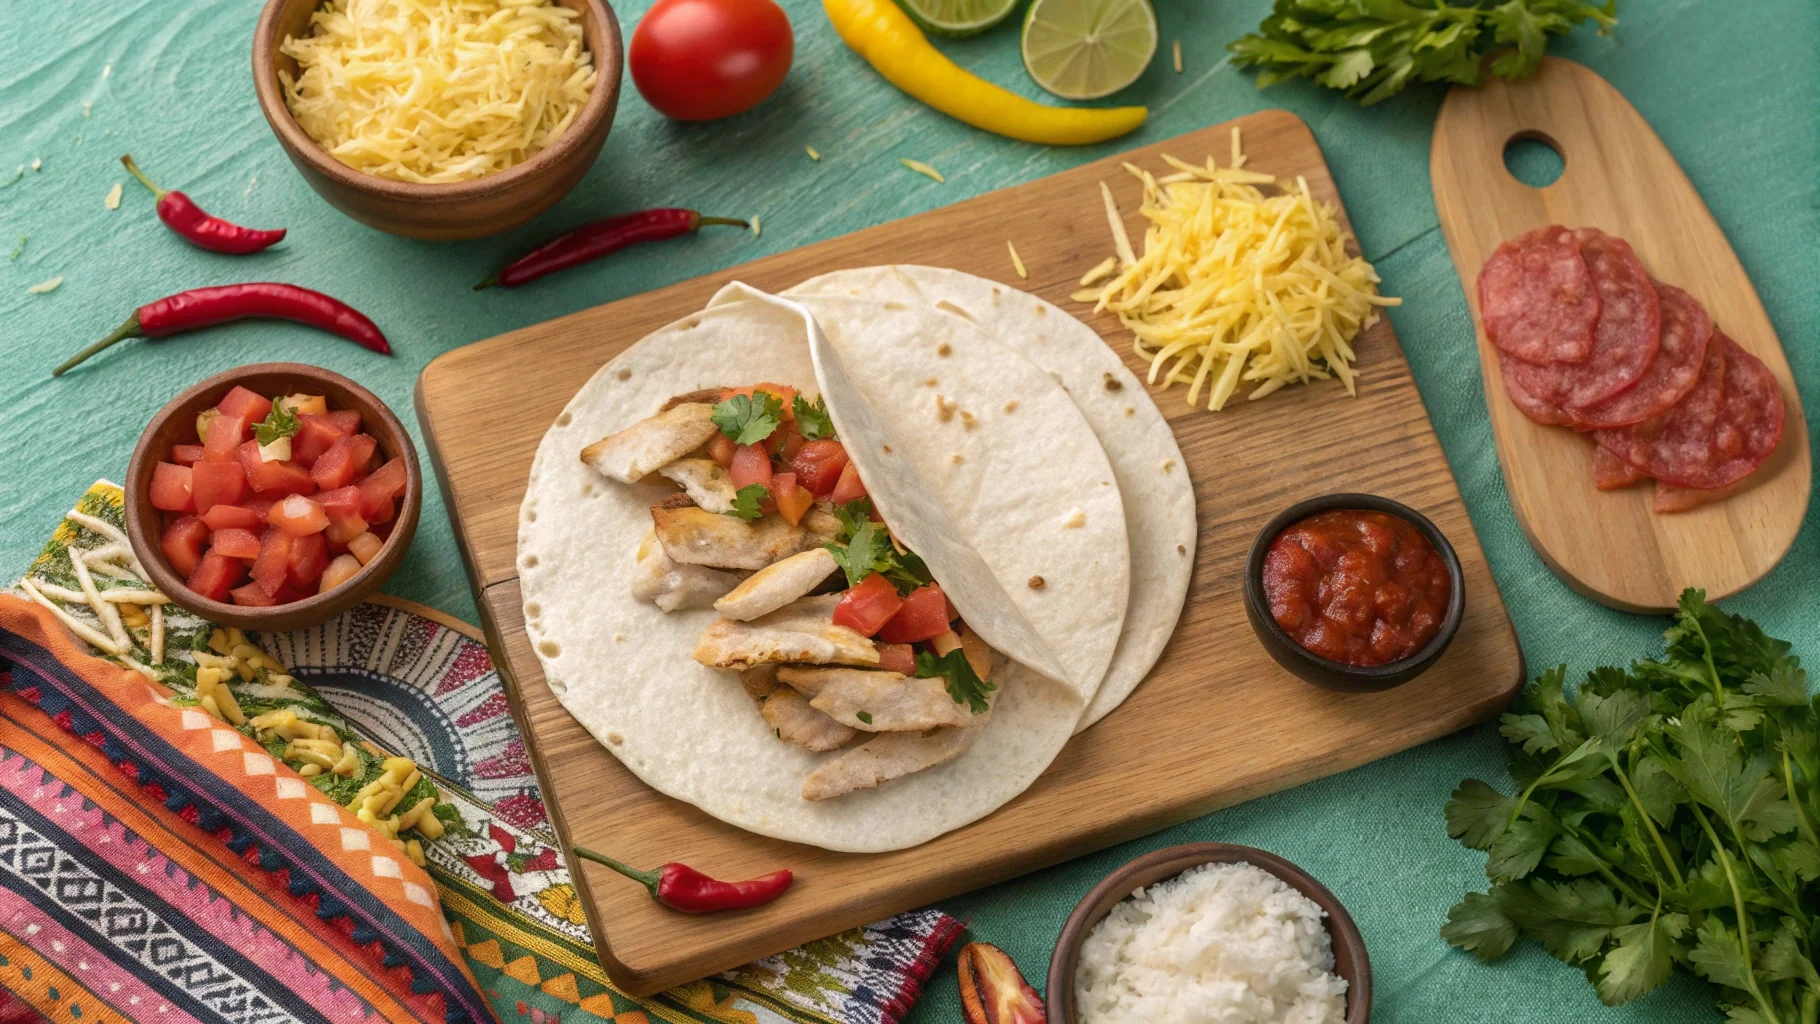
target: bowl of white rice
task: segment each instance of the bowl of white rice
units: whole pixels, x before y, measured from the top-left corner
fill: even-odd
[[[1107,877],[1081,900],[1062,929],[1049,969],[1046,998],[1049,1024],[1214,1024],[1366,1024],[1371,1001],[1370,965],[1361,934],[1343,906],[1320,882],[1283,858],[1259,849],[1224,843],[1197,843],[1165,848],[1131,861]]]

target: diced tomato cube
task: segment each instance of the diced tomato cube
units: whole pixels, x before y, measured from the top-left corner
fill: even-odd
[[[217,504],[203,513],[201,519],[211,530],[240,529],[257,532],[262,530],[266,524],[264,517],[253,510],[236,504]]]
[[[242,562],[211,550],[205,553],[188,579],[187,584],[192,591],[211,600],[222,601],[227,599],[232,588],[245,577],[246,567]]]
[[[320,533],[329,526],[329,517],[320,504],[308,497],[293,493],[275,504],[268,515],[268,522],[297,538]]]
[[[274,499],[290,494],[310,494],[316,492],[317,487],[309,471],[293,462],[285,460],[265,461],[261,457],[257,441],[247,441],[239,448],[239,461],[253,490]]]
[[[228,557],[246,560],[253,560],[258,556],[261,546],[259,535],[249,529],[233,527],[214,530],[210,540],[210,550]],[[228,508],[234,506],[218,506]]]
[[[834,624],[848,627],[868,637],[873,635],[900,610],[904,603],[891,583],[881,574],[875,572],[868,575],[857,585],[845,592],[835,606],[832,617]]]
[[[939,584],[931,583],[913,590],[903,601],[903,605],[896,614],[879,629],[877,638],[888,643],[912,643],[932,638],[949,630],[948,602]]]
[[[211,420],[204,442],[204,460],[209,461],[235,461],[240,444],[248,439],[248,421],[240,417],[221,414]]]
[[[267,522],[267,517],[271,509],[276,503],[277,498],[269,497],[250,496],[238,504],[252,513],[257,517],[257,529],[262,531]]]
[[[840,441],[825,439],[806,442],[790,460],[792,470],[796,473],[799,484],[807,489],[816,497],[826,497],[833,491],[849,462],[849,457]]]
[[[771,485],[771,492],[779,512],[786,521],[792,525],[798,525],[814,501],[814,496],[798,485],[796,474],[787,472],[774,475]]]
[[[721,401],[737,395],[751,396],[759,390],[778,397],[781,403],[781,420],[789,421],[794,419],[793,404],[796,390],[789,386],[766,382],[753,385],[722,390]]]
[[[733,440],[720,433],[716,433],[709,441],[706,446],[709,457],[722,468],[726,468],[730,465],[738,446]]]
[[[257,423],[265,419],[269,414],[273,404],[271,400],[237,384],[218,402],[216,407],[224,416],[237,417],[247,423]]]
[[[767,452],[775,456],[781,456],[786,462],[794,456],[806,442],[795,422],[791,420],[783,422],[772,434],[763,439],[761,443]]]
[[[243,606],[258,607],[270,607],[283,603],[276,597],[266,594],[261,585],[256,582],[252,582],[231,590],[230,595],[234,604]]]
[[[907,643],[881,643],[874,641],[879,654],[878,670],[895,672],[908,676],[915,676],[916,670],[914,649]]]
[[[393,459],[358,482],[361,499],[360,515],[370,523],[388,522],[393,514],[391,502],[403,493],[408,482],[408,475],[402,460]]]
[[[354,482],[363,475],[377,447],[377,441],[368,434],[356,434],[338,440],[316,459],[310,473],[320,489],[331,490],[343,487]]]
[[[325,540],[319,532],[294,538],[291,546],[285,579],[305,593],[311,593],[316,590],[320,579],[329,562]]]
[[[358,410],[350,409],[332,410],[325,415],[345,437],[359,432],[361,425],[361,415]]]
[[[279,588],[285,581],[295,537],[275,527],[268,527],[262,537],[261,548],[252,569],[252,578],[268,596],[276,594]]]
[[[342,431],[337,423],[323,415],[306,414],[299,417],[299,430],[292,438],[292,460],[308,468],[336,442],[350,435]]]
[[[198,510],[207,511],[218,505],[236,506],[245,496],[247,482],[244,468],[237,462],[201,462],[192,467],[192,483],[195,505]]]
[[[166,526],[161,536],[160,546],[172,569],[179,575],[187,577],[195,570],[202,555],[202,548],[209,538],[210,530],[200,518],[185,515],[175,520]]]
[[[172,456],[171,461],[181,465],[189,466],[203,460],[205,453],[204,447],[199,444],[193,445],[177,444],[172,446]]]
[[[314,498],[332,518],[337,515],[358,515],[360,506],[360,491],[357,486],[350,485],[317,493]]]
[[[760,445],[739,445],[734,455],[729,470],[733,485],[737,489],[756,484],[769,487],[773,474],[769,453]]]
[[[154,507],[165,511],[194,512],[192,468],[166,462],[160,462],[155,466],[149,486],[149,498]]]
[[[868,492],[860,478],[856,465],[849,461],[843,469],[839,478],[832,491],[830,497],[835,504],[843,504],[868,496]]]

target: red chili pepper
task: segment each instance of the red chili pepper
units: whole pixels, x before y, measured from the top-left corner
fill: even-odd
[[[791,886],[794,876],[788,868],[751,880],[735,882],[720,881],[680,863],[670,862],[651,872],[634,869],[614,859],[582,847],[572,847],[573,852],[579,857],[605,865],[626,876],[642,883],[660,904],[686,913],[700,913],[756,907],[775,900]]]
[[[73,356],[52,371],[55,377],[126,337],[156,338],[243,318],[271,318],[291,320],[344,337],[372,351],[388,355],[392,352],[384,335],[372,321],[349,305],[322,293],[283,283],[260,282],[191,289],[143,305],[112,333]]]
[[[201,248],[226,254],[243,255],[259,252],[285,238],[286,229],[257,229],[247,228],[208,214],[183,192],[162,189],[151,181],[137,166],[130,155],[123,155],[121,161],[127,170],[156,195],[156,213],[175,233]]]
[[[667,239],[694,232],[702,225],[722,225],[749,228],[749,222],[740,219],[703,216],[692,210],[680,208],[657,208],[607,218],[584,224],[549,241],[510,263],[496,275],[474,286],[475,291],[494,286],[514,288],[552,273],[600,258],[634,244]]]

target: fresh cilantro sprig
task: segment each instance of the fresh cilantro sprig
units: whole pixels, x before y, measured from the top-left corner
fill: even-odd
[[[782,416],[782,399],[770,392],[756,391],[752,395],[740,394],[733,395],[717,403],[711,411],[711,420],[724,436],[742,445],[755,444],[770,436],[779,426]]]
[[[296,414],[281,401],[274,401],[267,417],[255,426],[255,437],[260,446],[270,445],[279,439],[296,435],[300,429],[300,421]]]
[[[732,506],[725,514],[750,521],[760,519],[763,514],[760,506],[769,496],[769,491],[765,485],[755,483],[739,488],[735,493]]]
[[[842,525],[835,542],[825,544],[848,579],[848,586],[856,586],[874,571],[883,574],[902,594],[931,582],[932,578],[923,560],[911,551],[898,551],[884,526],[870,518],[872,507],[869,499],[861,498],[834,508],[834,514]]]
[[[1438,0],[1280,0],[1256,32],[1229,43],[1236,66],[1261,69],[1256,83],[1261,88],[1289,78],[1308,78],[1369,106],[1401,91],[1412,82],[1443,82],[1478,85],[1487,55],[1502,50],[1490,64],[1491,73],[1509,79],[1529,77],[1540,65],[1551,35],[1566,35],[1588,19],[1596,23],[1603,35],[1616,26],[1616,0],[1598,4],[1575,0],[1475,0],[1451,4]]]
[[[1717,984],[1731,1022],[1806,1024],[1820,1005],[1820,972],[1815,965],[1816,920],[1820,918],[1820,713],[1789,643],[1769,637],[1754,623],[1706,605],[1702,591],[1684,591],[1664,655],[1623,668],[1595,668],[1570,696],[1564,666],[1545,673],[1525,689],[1502,724],[1519,793],[1513,797],[1480,780],[1463,781],[1445,810],[1450,835],[1488,855],[1489,892],[1467,894],[1440,932],[1446,940],[1489,961],[1505,954],[1521,934],[1537,939],[1550,954],[1584,970],[1604,1002],[1615,1005],[1635,999],[1668,979],[1677,963]]]
[[[921,678],[945,678],[948,695],[956,702],[969,705],[973,714],[982,714],[989,709],[987,694],[996,689],[996,685],[979,677],[975,672],[959,647],[939,656],[927,651],[916,653],[916,677]]]
[[[822,398],[818,396],[812,404],[804,399],[800,394],[793,398],[793,415],[799,431],[805,439],[811,441],[832,438],[835,432],[832,422]]]

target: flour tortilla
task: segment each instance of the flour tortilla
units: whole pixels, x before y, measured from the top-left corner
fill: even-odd
[[[573,398],[538,447],[520,517],[518,555],[527,632],[554,693],[583,726],[648,785],[732,824],[768,836],[849,852],[876,852],[916,845],[986,815],[1028,787],[1067,741],[1089,695],[1012,661],[998,673],[999,700],[978,742],[953,762],[835,799],[814,803],[801,798],[802,780],[828,757],[777,741],[732,673],[707,669],[689,656],[700,633],[716,616],[710,609],[671,613],[632,600],[627,589],[635,548],[649,527],[648,505],[666,492],[657,487],[629,487],[602,478],[579,461],[580,449],[651,414],[672,395],[725,384],[775,381],[814,395],[819,389],[801,318],[786,307],[749,299],[720,305],[658,330],[606,364]],[[854,453],[864,476],[881,477],[867,457]]]
[[[787,296],[838,295],[946,306],[971,318],[1002,342],[1057,378],[1099,440],[1110,461],[1123,501],[1131,558],[1130,600],[1122,635],[1107,672],[1076,730],[1086,729],[1124,701],[1150,671],[1170,638],[1183,607],[1193,565],[1197,534],[1194,493],[1181,452],[1166,421],[1135,375],[1091,327],[1041,298],[985,278],[943,268],[903,265],[839,270],[810,279],[783,293]]]

